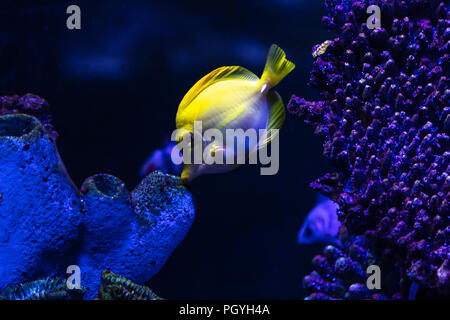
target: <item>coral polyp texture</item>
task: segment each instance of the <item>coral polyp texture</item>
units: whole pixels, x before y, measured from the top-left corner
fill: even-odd
[[[87,179],[80,190],[73,184],[65,169],[58,152],[49,126],[45,127],[36,117],[21,113],[10,113],[0,117],[0,289],[47,277],[64,276],[69,265],[79,265],[81,272],[81,284],[86,290],[86,299],[95,297],[100,286],[102,270],[109,269],[138,283],[143,284],[159,271],[177,245],[183,240],[193,221],[195,212],[191,195],[182,184],[180,178],[156,171],[145,177],[132,192],[128,192],[121,180],[111,175],[99,174]],[[30,96],[37,101],[45,101],[35,96]]]
[[[69,289],[64,278],[54,277],[56,278],[46,278],[24,283],[14,286],[9,286],[0,293],[0,300],[81,300],[87,291],[82,287]],[[124,277],[118,275],[108,270],[104,270],[101,274],[101,283],[97,294],[94,300],[162,300],[148,287],[139,285]]]
[[[338,215],[346,234],[363,236],[369,250],[379,257],[380,265],[390,260],[399,271],[402,280],[417,284],[423,297],[442,297],[450,294],[449,199],[450,182],[449,171],[450,91],[449,87],[450,15],[448,1],[417,0],[413,1],[325,1],[330,14],[323,19],[324,26],[336,34],[335,38],[313,48],[314,63],[309,85],[320,91],[321,101],[308,101],[293,95],[287,109],[315,127],[315,132],[324,140],[324,154],[337,169],[314,182],[310,185],[339,204]],[[371,5],[378,5],[381,10],[381,28],[371,30],[366,23],[369,16],[366,10]],[[317,287],[315,296],[320,296],[321,289]]]
[[[7,287],[4,291],[2,295],[0,295],[0,300],[78,300],[82,298],[85,292],[83,288],[77,289],[68,289],[65,279],[60,278],[47,278],[38,280],[28,282],[14,286]]]
[[[100,289],[98,295],[96,299],[101,300],[163,300],[155,294],[151,289],[145,286],[141,286],[134,283],[124,277],[122,277],[108,270],[104,270],[101,275],[101,284]]]
[[[303,279],[303,285],[310,294],[306,299],[309,300],[327,300],[350,299],[354,300],[369,299],[376,300],[399,299],[405,299],[403,292],[408,292],[409,287],[405,287],[405,283],[401,281],[398,273],[393,265],[389,263],[383,263],[382,268],[382,275],[379,288],[368,289],[367,280],[368,276],[366,272],[368,267],[381,265],[381,261],[367,247],[367,241],[364,236],[356,236],[354,237],[341,237],[342,246],[333,245],[329,245],[324,248],[323,253],[314,257],[312,262],[315,270]]]

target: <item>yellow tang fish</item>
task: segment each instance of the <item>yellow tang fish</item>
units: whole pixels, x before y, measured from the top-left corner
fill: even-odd
[[[237,66],[230,66],[218,68],[205,76],[191,88],[180,103],[176,117],[177,134],[176,139],[177,143],[184,138],[186,134],[193,136],[197,134],[201,136],[207,129],[218,129],[224,133],[228,129],[241,129],[245,131],[249,129],[262,130],[281,129],[285,118],[285,111],[283,101],[277,92],[270,89],[277,85],[281,80],[295,68],[294,64],[287,60],[283,50],[274,44],[269,51],[265,68],[261,79],[247,69]],[[238,165],[232,164],[189,164],[185,162],[181,177],[184,182],[189,182],[201,174],[225,172],[231,170]],[[211,141],[212,146],[209,146],[212,154],[216,151],[233,152],[233,150],[228,150],[225,144],[221,145]],[[258,139],[256,149],[260,149],[277,135],[267,136]],[[196,128],[194,123],[200,121],[202,125],[201,132],[195,132]],[[247,150],[254,150],[251,145],[247,145]]]

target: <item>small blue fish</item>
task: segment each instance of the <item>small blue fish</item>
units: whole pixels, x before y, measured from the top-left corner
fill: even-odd
[[[175,175],[180,177],[183,167],[182,163],[178,165],[173,162],[171,156],[172,152],[177,148],[176,143],[170,141],[165,143],[164,147],[161,149],[155,150],[149,157],[143,165],[140,170],[139,175],[141,178],[146,176],[150,173],[157,170],[162,171],[163,173]]]
[[[337,214],[338,204],[319,194],[316,205],[307,215],[298,234],[298,244],[309,244],[322,242],[339,244],[340,243],[337,237],[340,225]]]

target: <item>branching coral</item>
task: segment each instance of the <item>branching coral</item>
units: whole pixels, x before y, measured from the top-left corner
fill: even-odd
[[[315,256],[312,262],[315,270],[303,279],[303,285],[310,292],[310,296],[306,299],[317,300],[342,299],[371,299],[375,300],[396,299],[400,299],[404,298],[404,294],[408,289],[400,279],[398,274],[393,266],[384,262],[382,276],[380,283],[380,289],[369,290],[367,286],[367,268],[372,265],[380,265],[381,261],[367,248],[366,239],[362,236],[350,237],[352,238],[341,239],[343,246],[329,245],[324,249],[322,254]]]
[[[310,85],[320,91],[322,100],[314,102],[293,96],[288,107],[289,111],[314,126],[318,135],[324,140],[324,154],[338,170],[317,180],[311,186],[340,204],[339,219],[351,235],[364,235],[370,248],[385,261],[393,261],[403,277],[416,282],[431,295],[448,295],[450,288],[450,280],[449,171],[450,90],[448,85],[450,38],[450,15],[448,2],[425,0],[406,1],[394,0],[362,1],[333,1],[326,1],[330,14],[322,19],[326,27],[338,35],[323,46],[314,48],[315,56]],[[365,9],[373,3],[381,8],[381,29],[369,29],[366,23],[368,16]]]

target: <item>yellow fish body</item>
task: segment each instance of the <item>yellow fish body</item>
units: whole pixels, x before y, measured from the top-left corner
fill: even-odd
[[[245,131],[249,129],[261,130],[280,129],[284,121],[285,115],[284,105],[280,96],[272,88],[294,69],[295,65],[286,59],[285,53],[277,45],[272,45],[269,52],[265,68],[261,79],[248,70],[238,66],[231,66],[218,68],[202,78],[191,88],[180,103],[176,117],[176,126],[180,133],[177,138],[177,142],[182,139],[185,134],[202,135],[202,132],[194,132],[194,121],[201,121],[203,131],[214,128],[220,130],[226,137],[226,129],[241,129]],[[233,164],[185,164],[181,177],[183,181],[189,182],[200,174],[226,172],[238,166]],[[258,141],[256,145],[247,145],[248,151],[260,148],[268,143],[275,136]],[[228,153],[234,150],[228,150],[226,145],[214,145],[211,150],[221,149]]]

